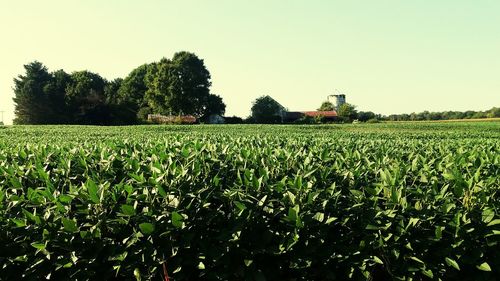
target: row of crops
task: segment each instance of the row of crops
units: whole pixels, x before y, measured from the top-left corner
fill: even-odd
[[[496,280],[500,274],[500,122],[481,123],[426,123],[310,126],[205,126],[74,127],[70,126],[25,127],[5,127],[0,129],[0,280],[348,280]]]

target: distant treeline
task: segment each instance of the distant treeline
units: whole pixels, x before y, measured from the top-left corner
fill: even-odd
[[[28,64],[24,66],[26,73],[14,79],[15,84],[14,89],[15,115],[14,124],[83,124],[106,125],[138,124],[145,121],[148,114],[153,113],[169,115],[192,115],[198,118],[202,118],[211,114],[223,114],[226,109],[221,97],[210,93],[211,77],[202,60],[192,53],[186,52],[178,52],[170,59],[164,58],[157,62],[142,65],[135,69],[124,79],[119,78],[111,81],[106,80],[98,74],[88,71],[79,71],[69,74],[62,70],[51,72],[41,63],[37,61]]]
[[[381,116],[380,120],[393,121],[420,121],[441,120],[464,119],[472,119],[491,118],[495,118],[500,117],[500,108],[494,106],[492,109],[485,111],[467,111],[463,112],[455,111],[433,112],[426,111],[418,113],[404,114],[394,114],[387,116]]]

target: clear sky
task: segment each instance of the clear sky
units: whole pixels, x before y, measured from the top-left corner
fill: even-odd
[[[0,0],[0,110],[6,111],[4,118],[9,123],[13,116],[12,91],[14,77],[23,73],[23,65],[34,60],[39,60],[51,70],[63,69],[69,72],[87,69],[110,79],[124,77],[134,68],[144,63],[156,61],[182,50],[194,52],[203,59],[212,76],[212,92],[222,96],[227,106],[226,115],[248,116],[252,100],[267,93],[291,110],[315,110],[336,88],[346,93],[348,102],[357,105],[358,109],[385,114],[453,110],[485,110],[500,104],[500,0],[428,0],[412,1],[390,0],[339,1],[331,0],[197,0],[158,1],[94,0],[48,0],[44,1]]]

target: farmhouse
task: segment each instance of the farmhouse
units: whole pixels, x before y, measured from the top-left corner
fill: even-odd
[[[281,113],[282,122],[287,123],[292,123],[304,118],[322,118],[323,121],[334,121],[338,119],[338,115],[336,110],[322,111],[289,111],[283,110]],[[334,97],[336,99],[334,100],[335,108],[337,111],[339,107],[346,102],[345,94],[338,94],[334,95],[331,95],[326,98]]]

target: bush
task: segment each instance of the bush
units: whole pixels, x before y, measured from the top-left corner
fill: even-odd
[[[367,123],[380,123],[380,121],[378,119],[374,118],[372,119],[370,119],[365,122]]]

